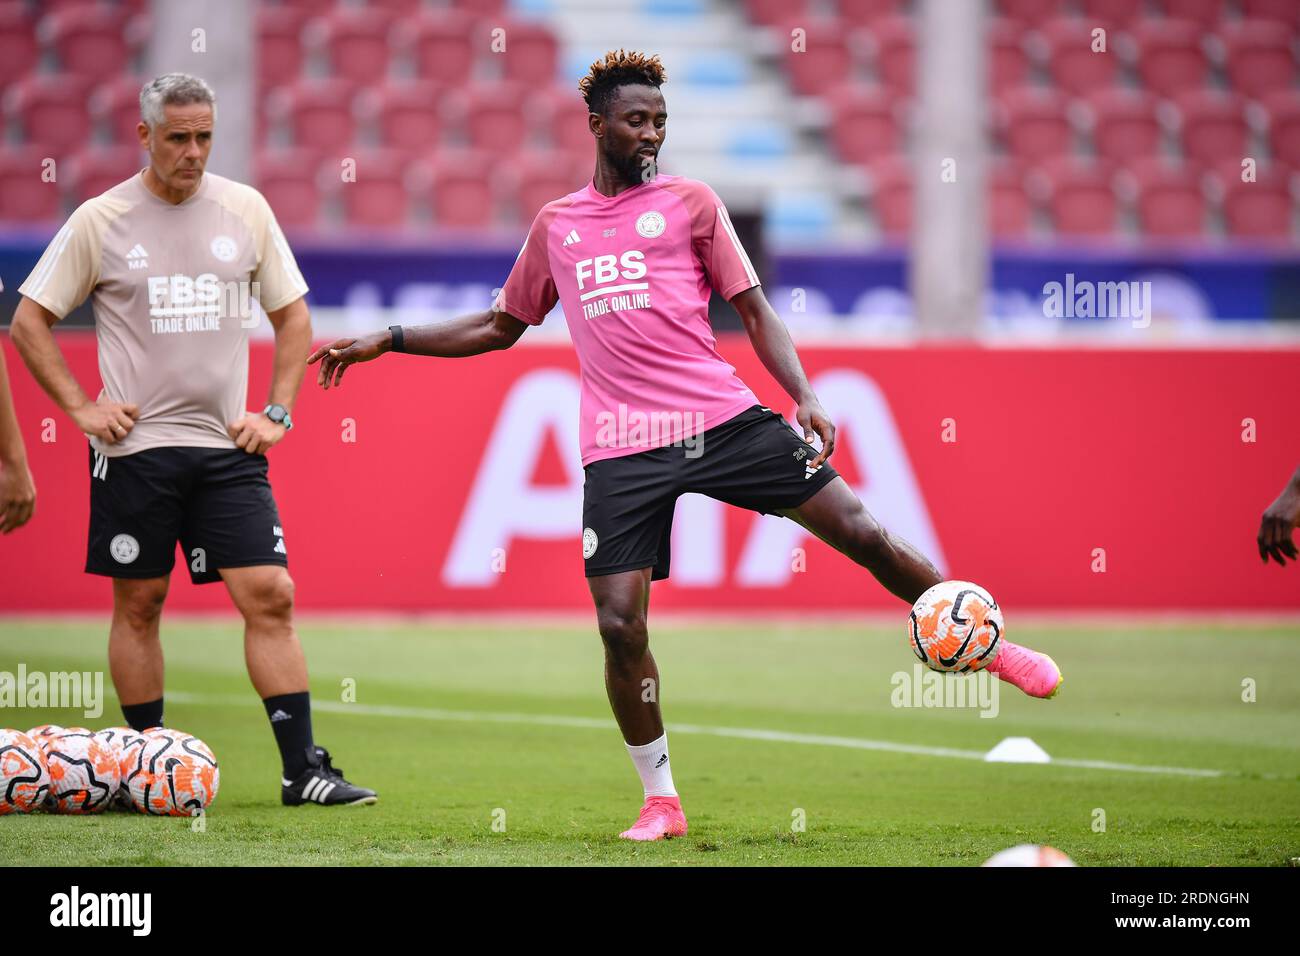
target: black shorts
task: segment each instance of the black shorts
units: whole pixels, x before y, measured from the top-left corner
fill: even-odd
[[[191,447],[160,447],[110,459],[90,448],[91,501],[86,572],[118,578],[149,578],[169,575],[174,565],[177,540],[181,543],[191,580],[196,584],[220,581],[219,569],[264,565],[288,566],[282,528],[269,480],[267,457],[234,449]]]
[[[806,466],[818,453],[780,414],[762,406],[754,406],[702,434],[695,449],[668,446],[590,463],[585,469],[583,519],[583,553],[587,578],[652,567],[653,581],[669,577],[671,527],[677,498],[684,493],[697,493],[766,515],[801,505],[838,475],[828,463],[811,473]]]

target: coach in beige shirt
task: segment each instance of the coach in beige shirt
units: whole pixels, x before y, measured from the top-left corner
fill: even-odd
[[[223,581],[245,621],[245,648],[250,677],[265,705],[283,759],[282,802],[337,804],[374,803],[376,794],[348,783],[312,739],[306,665],[293,623],[293,584],[288,572],[285,537],[269,482],[266,453],[292,429],[291,409],[301,382],[311,335],[306,283],[265,199],[253,188],[204,171],[215,129],[216,97],[203,79],[169,73],[146,84],[141,93],[140,141],[151,159],[145,170],[79,207],[52,241],[24,284],[10,334],[30,372],[90,440],[91,512],[86,571],[113,577],[114,610],[109,642],[110,670],[128,723],[138,731],[163,723],[163,660],[158,627],[179,540],[194,583]],[[102,390],[93,402],[70,373],[50,328],[89,296],[93,304]],[[261,304],[275,331],[275,365],[269,400],[262,412],[246,412],[249,328],[258,320],[253,300]]]

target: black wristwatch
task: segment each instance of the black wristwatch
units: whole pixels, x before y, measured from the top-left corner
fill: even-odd
[[[289,412],[283,405],[277,404],[269,404],[263,409],[263,414],[276,424],[282,424],[287,430],[292,430],[293,425],[291,416]]]

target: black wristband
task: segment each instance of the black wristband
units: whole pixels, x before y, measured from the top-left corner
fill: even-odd
[[[393,325],[389,327],[392,338],[392,351],[401,353],[405,353],[403,329],[401,325]]]

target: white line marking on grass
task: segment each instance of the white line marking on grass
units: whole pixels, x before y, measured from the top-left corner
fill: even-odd
[[[862,738],[820,735],[752,728],[741,728],[671,723],[665,728],[675,734],[689,734],[841,748],[979,761],[984,761],[985,751],[925,746]],[[516,724],[617,730],[611,719],[558,715],[450,710],[312,700],[313,710],[332,713],[456,722]],[[1053,757],[1049,765],[1122,772],[1209,778],[1242,776],[1235,772],[1211,769],[1126,764],[1107,761]],[[248,705],[248,699],[241,697],[222,697],[173,692],[167,695],[169,701],[207,705]],[[1263,779],[1279,779],[1278,775],[1260,774]]]

